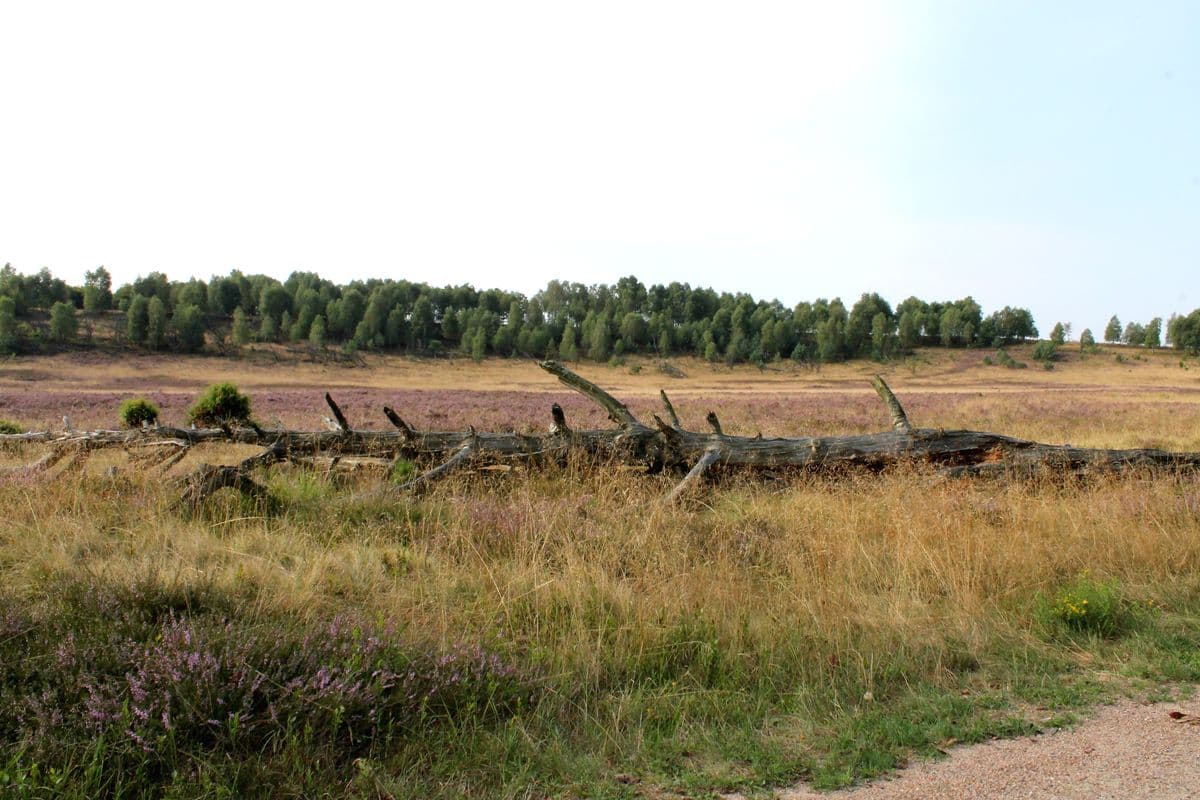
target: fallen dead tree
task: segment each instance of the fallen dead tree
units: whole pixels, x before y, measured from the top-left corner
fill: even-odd
[[[404,459],[428,468],[402,485],[386,484],[370,493],[379,497],[420,490],[457,470],[498,464],[563,462],[572,455],[587,455],[598,462],[640,466],[650,473],[668,470],[684,475],[666,499],[672,503],[697,485],[712,470],[831,472],[855,467],[876,470],[903,463],[921,463],[948,477],[1078,474],[1152,468],[1176,471],[1200,469],[1200,453],[1148,449],[1110,450],[1044,444],[987,432],[917,428],[911,425],[902,405],[879,375],[872,382],[891,416],[892,429],[877,434],[784,438],[734,436],[725,434],[716,413],[708,412],[709,431],[684,430],[669,397],[661,392],[665,420],[654,414],[651,425],[640,420],[614,396],[555,361],[545,361],[539,365],[567,386],[599,404],[616,427],[594,430],[572,429],[558,404],[552,406],[548,431],[537,434],[415,430],[388,406],[382,409],[393,430],[375,431],[355,430],[329,393],[324,396],[333,416],[326,431],[311,432],[240,426],[198,430],[158,427],[127,431],[49,432],[0,436],[0,442],[39,442],[50,448],[37,462],[0,472],[0,477],[36,476],[69,458],[68,470],[81,466],[93,451],[120,447],[147,467],[167,471],[198,445],[220,442],[262,446],[262,450],[235,465],[201,465],[176,481],[184,504],[196,505],[224,487],[257,497],[267,492],[254,478],[256,472],[278,462],[337,465],[341,459],[372,460],[384,466]]]

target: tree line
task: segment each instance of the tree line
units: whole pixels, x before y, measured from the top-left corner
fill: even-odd
[[[830,362],[859,357],[885,360],[920,346],[1003,346],[1039,337],[1029,309],[1006,307],[986,315],[974,298],[930,302],[911,296],[894,308],[877,293],[864,294],[849,307],[839,298],[800,302],[791,308],[742,293],[722,293],[677,282],[647,286],[631,275],[611,285],[553,281],[532,296],[498,289],[478,290],[468,285],[439,287],[404,280],[374,279],[338,285],[311,272],[294,272],[285,280],[235,271],[204,280],[171,281],[163,272],[151,272],[113,290],[111,275],[103,266],[87,273],[82,286],[71,286],[45,269],[27,276],[6,265],[0,271],[0,352],[34,350],[43,341],[67,343],[79,340],[79,323],[103,315],[119,317],[121,338],[131,344],[155,350],[197,352],[211,346],[244,346],[252,342],[289,342],[344,349],[432,354],[454,352],[476,358],[521,355],[604,361],[627,354],[694,355],[711,361],[764,363],[786,358],[802,362]],[[1171,318],[1167,335],[1178,347],[1200,347],[1200,312]],[[1143,326],[1132,323],[1121,331],[1122,341],[1158,346],[1162,320]],[[1058,324],[1053,336],[1064,340],[1070,327]],[[1105,336],[1120,326],[1115,316]],[[32,322],[45,316],[41,329]]]

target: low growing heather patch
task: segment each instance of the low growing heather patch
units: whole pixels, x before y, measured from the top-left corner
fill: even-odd
[[[66,602],[52,613],[31,614],[10,599],[0,599],[0,739],[6,750],[22,752],[29,763],[65,768],[94,761],[97,746],[103,749],[103,766],[88,789],[115,793],[151,790],[169,784],[196,762],[229,758],[269,761],[303,752],[335,771],[350,769],[351,762],[446,726],[486,724],[504,717],[529,693],[532,683],[498,654],[472,644],[441,650],[408,641],[387,627],[367,626],[343,617],[307,626],[227,617],[201,604],[188,611],[163,602],[154,608],[128,592],[66,591]]]

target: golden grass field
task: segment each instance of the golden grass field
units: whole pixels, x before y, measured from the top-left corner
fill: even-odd
[[[948,741],[1025,731],[1106,693],[1185,686],[1200,678],[1200,481],[1194,476],[1137,475],[1040,482],[943,481],[919,469],[769,483],[731,477],[680,508],[660,503],[676,478],[573,466],[549,473],[459,476],[422,497],[390,503],[354,501],[355,489],[378,478],[333,480],[285,466],[268,478],[278,505],[265,510],[225,496],[197,515],[180,513],[164,480],[125,468],[115,480],[100,474],[116,455],[97,457],[84,474],[0,487],[0,583],[24,604],[52,606],[50,594],[65,583],[127,586],[150,580],[177,590],[214,593],[258,626],[280,619],[317,622],[344,613],[394,626],[404,635],[440,647],[479,642],[506,654],[536,676],[535,702],[499,722],[462,722],[351,767],[329,766],[347,794],[362,796],[691,796],[728,788],[754,789],[804,777],[830,787],[877,774]],[[881,370],[918,427],[966,427],[1076,445],[1200,450],[1200,366],[1171,352],[1071,354],[1051,371],[982,366],[983,351],[938,351],[899,363],[757,370],[678,361],[687,378],[669,378],[647,360],[641,368],[579,365],[580,373],[647,412],[665,387],[688,423],[711,407],[734,432],[823,435],[888,428],[887,415],[866,380]],[[190,397],[209,381],[232,380],[253,397],[362,393],[363,405],[407,391],[414,423],[466,427],[472,407],[454,407],[455,392],[483,393],[492,421],[547,406],[560,387],[529,361],[437,362],[368,357],[366,368],[141,356],[125,360],[66,355],[15,360],[0,366],[0,416],[35,421],[59,407],[44,398],[170,391]],[[1055,603],[1072,594],[1112,599],[1120,635],[1071,630]],[[188,797],[188,781],[224,776],[221,757],[204,750],[163,785]],[[305,777],[268,769],[274,795],[305,794]],[[214,447],[175,466],[173,474],[241,452]],[[29,446],[2,454],[5,465],[33,459]],[[294,423],[323,414],[317,400]]]

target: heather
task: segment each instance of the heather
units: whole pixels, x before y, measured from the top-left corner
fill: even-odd
[[[72,790],[91,796],[130,796],[199,785],[222,763],[240,762],[238,779],[226,788],[244,796],[274,796],[279,789],[306,794],[347,773],[354,758],[370,759],[462,724],[482,725],[507,716],[532,694],[535,684],[497,653],[474,643],[441,648],[417,641],[390,624],[364,623],[345,616],[301,624],[278,618],[250,618],[229,597],[202,587],[176,587],[152,578],[123,586],[81,582],[53,586],[50,601],[30,604],[10,596],[0,597],[0,740],[9,754],[10,780],[40,764],[70,775]]]
[[[1051,394],[1014,391],[986,395],[977,390],[904,391],[904,403],[911,416],[928,426],[987,430],[1046,441],[1069,442],[1083,446],[1190,448],[1197,446],[1196,431],[1200,430],[1200,404],[1188,393],[1153,401],[1156,414],[1132,430],[1120,421],[1146,411],[1146,399],[1126,399],[1094,386],[1067,389]],[[388,429],[381,407],[390,406],[416,428],[438,430],[544,430],[550,425],[550,404],[560,403],[574,428],[604,427],[610,424],[601,410],[576,393],[553,391],[474,391],[467,389],[391,389],[344,387],[331,392],[356,429]],[[863,380],[863,390],[846,387],[741,394],[699,395],[686,388],[671,394],[684,426],[703,430],[705,413],[716,410],[728,432],[746,435],[804,436],[877,432],[884,427],[878,400]],[[31,429],[61,429],[63,415],[77,428],[119,428],[119,406],[130,394],[122,391],[19,391],[0,391],[0,413]],[[321,430],[321,417],[328,414],[321,389],[267,388],[251,392],[256,420],[265,427],[279,425],[305,430]],[[187,427],[187,412],[199,391],[137,390],[160,410],[159,424]],[[662,412],[656,397],[634,397],[627,404],[643,420]]]

